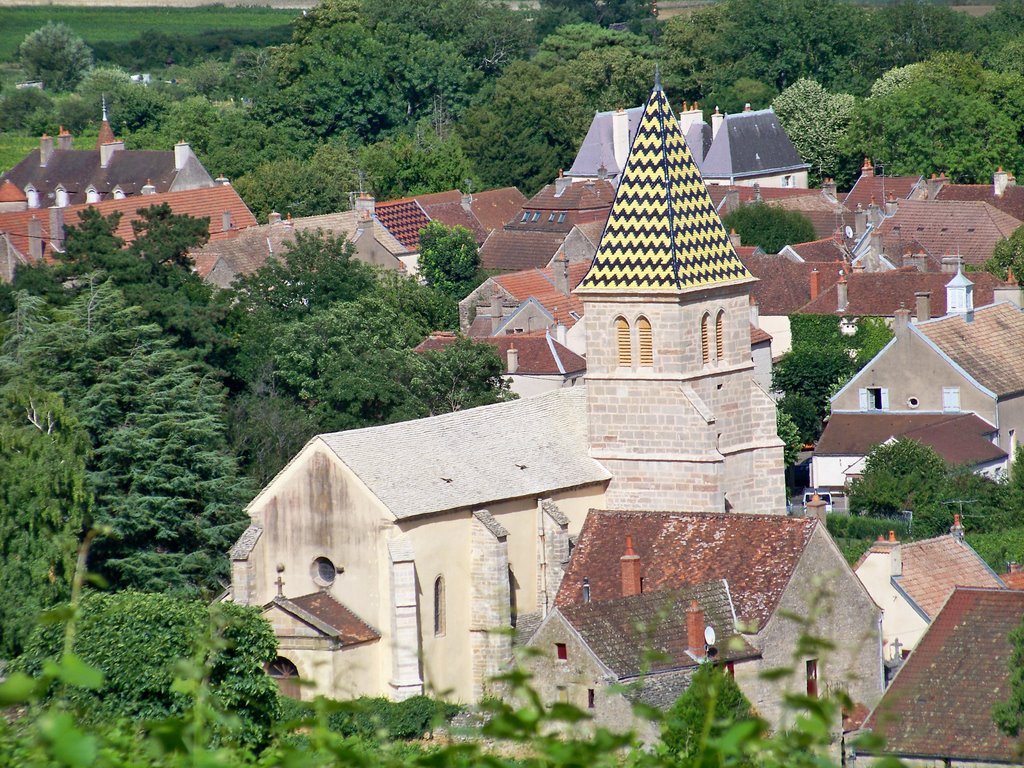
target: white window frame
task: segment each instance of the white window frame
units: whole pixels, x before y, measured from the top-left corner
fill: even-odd
[[[942,411],[951,413],[960,412],[961,408],[960,399],[960,387],[942,387]]]

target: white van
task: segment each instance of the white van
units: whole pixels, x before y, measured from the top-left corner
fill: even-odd
[[[803,500],[804,511],[806,512],[808,505],[816,492],[825,504],[825,509],[826,513],[831,513],[833,509],[832,498],[831,493],[827,491],[817,491],[814,489],[810,489],[804,491]]]

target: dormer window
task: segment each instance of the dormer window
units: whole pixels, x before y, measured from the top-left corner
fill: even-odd
[[[58,186],[55,191],[55,203],[56,207],[68,207],[68,194],[66,190],[63,186]]]
[[[126,195],[124,191],[118,186],[114,188],[113,193],[113,197],[118,200],[125,199]]]
[[[90,185],[86,191],[86,202],[89,204],[100,203],[100,194],[96,188]]]
[[[38,208],[40,205],[39,193],[33,186],[29,185],[24,189],[27,200],[27,204],[29,208]]]

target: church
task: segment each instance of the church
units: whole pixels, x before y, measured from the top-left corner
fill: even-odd
[[[591,510],[729,515],[784,515],[783,449],[776,432],[775,402],[753,379],[749,326],[749,289],[754,280],[735,253],[660,85],[656,84],[644,109],[592,268],[577,290],[585,306],[588,356],[586,386],[410,422],[315,436],[247,506],[251,525],[230,552],[232,579],[229,600],[260,607],[279,638],[279,657],[270,670],[285,692],[343,698],[365,695],[403,699],[423,692],[469,703],[487,694],[490,678],[504,670],[512,657],[513,632],[521,637],[552,612],[577,539]]]

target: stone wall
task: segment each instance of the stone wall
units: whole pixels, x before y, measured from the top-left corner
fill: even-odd
[[[470,625],[473,684],[473,699],[478,700],[492,689],[492,678],[506,670],[512,659],[511,646],[511,620],[510,589],[507,532],[485,511],[475,513],[472,522],[472,542],[470,575],[471,583],[471,620]]]

